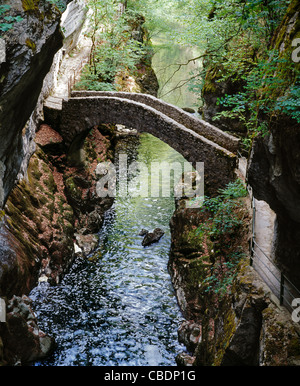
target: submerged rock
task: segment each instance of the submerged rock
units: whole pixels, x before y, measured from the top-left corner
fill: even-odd
[[[144,247],[152,244],[159,241],[164,234],[165,233],[162,229],[158,228],[156,228],[153,232],[149,232],[145,230],[140,231],[140,235],[144,236],[144,240],[143,238],[142,244]],[[144,234],[141,234],[142,233]]]
[[[185,107],[182,109],[186,112],[190,113],[191,114],[195,114],[196,112],[193,108]]]
[[[139,236],[144,236],[149,233],[149,231],[145,229],[142,229],[139,234]]]

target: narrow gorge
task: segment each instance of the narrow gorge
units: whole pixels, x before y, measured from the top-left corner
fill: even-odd
[[[300,348],[297,300],[300,283],[298,236],[299,220],[299,118],[297,114],[299,61],[286,63],[293,50],[291,42],[299,39],[299,1],[289,1],[282,10],[275,1],[278,22],[270,38],[270,51],[278,50],[279,54],[269,67],[259,61],[260,49],[253,44],[244,58],[236,48],[236,35],[228,43],[226,60],[221,64],[211,57],[211,47],[196,47],[192,33],[187,44],[174,44],[163,30],[181,30],[187,21],[187,14],[198,5],[211,11],[203,21],[224,20],[219,5],[193,0],[190,8],[167,1],[161,12],[169,8],[170,14],[161,29],[151,24],[158,12],[152,1],[124,2],[89,0],[7,0],[0,8],[0,137],[0,365],[5,366],[180,366],[299,366]],[[276,219],[272,227],[271,263],[279,270],[278,295],[258,269],[255,221],[255,200],[265,203]],[[269,81],[258,87],[259,98],[269,109],[260,107],[243,100],[256,80],[245,75],[250,68],[259,69],[266,79],[283,78],[279,86]],[[192,179],[183,180],[186,162],[204,162],[204,194],[195,198],[196,170],[186,172]],[[158,194],[144,194],[149,182],[147,173],[154,164],[164,177],[158,180]],[[250,23],[239,28],[242,36],[253,27],[246,16],[260,8],[250,0],[245,2],[242,19]],[[116,195],[99,195],[100,182],[112,169],[115,181],[106,180],[105,191],[116,190]],[[276,99],[278,115],[270,112],[270,131],[256,129],[268,120],[272,98]],[[187,185],[191,182],[179,197],[175,195],[176,188]],[[230,10],[236,6],[233,0],[222,6]],[[190,76],[193,80],[189,89],[183,87]],[[171,173],[170,166],[178,166],[179,173]],[[252,125],[254,112],[259,122]]]

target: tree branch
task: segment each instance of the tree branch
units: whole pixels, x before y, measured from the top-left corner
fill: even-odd
[[[161,89],[162,91],[168,83],[172,80],[175,75],[183,66],[187,66],[188,65],[192,62],[197,60],[202,59],[207,56],[217,56],[217,52],[219,51],[234,38],[240,33],[241,29],[241,24],[235,34],[226,39],[219,47],[212,52],[208,51],[203,54],[199,55],[196,57],[189,59],[187,62],[183,63],[172,64],[166,67],[165,70],[170,67],[173,66],[178,66],[178,67],[164,84]],[[173,89],[162,95],[162,97],[165,96],[179,88],[182,87],[190,81],[194,79],[200,75],[198,74],[194,76],[193,76],[186,80],[184,80],[182,85],[180,86],[178,85],[182,82],[181,81],[177,83],[177,85]]]

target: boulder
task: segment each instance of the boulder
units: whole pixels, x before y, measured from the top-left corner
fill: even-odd
[[[76,241],[78,246],[81,250],[85,256],[86,256],[93,252],[96,248],[99,240],[96,234],[87,234],[85,235],[78,233],[76,235],[75,233]]]
[[[198,344],[201,340],[201,334],[202,326],[192,321],[184,321],[178,330],[178,339],[180,343],[183,343],[190,352],[194,352]]]
[[[142,244],[144,247],[148,246],[154,243],[159,241],[164,234],[165,233],[162,229],[158,228],[157,228],[152,232],[143,233],[145,234]]]

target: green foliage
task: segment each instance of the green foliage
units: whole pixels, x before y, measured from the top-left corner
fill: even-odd
[[[131,12],[140,14],[144,16],[145,20],[145,25],[147,29],[150,34],[150,37],[154,37],[158,33],[163,33],[171,39],[172,33],[177,30],[172,27],[173,23],[177,16],[180,9],[180,4],[185,3],[185,1],[167,0],[169,1],[151,0],[128,0],[127,3],[128,10]]]
[[[260,35],[267,39],[272,35],[281,19],[289,4],[289,0],[247,0],[244,4],[242,11],[237,13],[242,23],[243,28],[246,29],[256,30]]]
[[[208,233],[215,238],[223,234],[229,234],[235,231],[242,224],[242,220],[236,215],[236,210],[242,204],[236,199],[247,196],[247,191],[243,182],[238,178],[235,182],[229,183],[225,189],[221,190],[219,196],[210,198],[208,196],[204,201],[203,210],[208,210],[212,215],[207,223],[202,225],[198,230],[199,234],[205,230]]]
[[[300,82],[298,81],[299,82],[292,86],[285,96],[279,98],[276,103],[275,108],[275,110],[278,110],[282,112],[296,120],[299,124],[300,122]]]
[[[205,292],[213,292],[222,296],[223,295],[228,292],[237,274],[239,262],[244,256],[244,254],[241,247],[233,247],[230,238],[234,238],[233,232],[237,232],[242,224],[242,220],[237,217],[234,212],[237,209],[239,209],[240,205],[232,199],[223,200],[221,196],[217,198],[207,199],[205,204],[207,209],[211,212],[212,216],[206,223],[197,229],[196,234],[200,239],[204,239],[207,234],[214,243],[214,254],[212,258],[213,263],[210,269],[210,274],[203,281]],[[222,253],[218,248],[221,248],[222,244],[228,252],[225,256],[223,249]]]
[[[237,276],[238,272],[238,267],[241,260],[246,255],[240,250],[239,250],[228,256],[228,261],[223,262],[219,262],[214,265],[211,270],[210,276],[203,280],[203,284],[207,284],[204,292],[210,292],[212,291],[216,294],[223,296],[230,293],[230,290],[234,281]]]
[[[224,110],[214,118],[216,120],[223,118],[238,120],[247,130],[250,138],[260,133],[266,134],[272,121],[280,111],[287,113],[292,117],[298,119],[297,111],[296,89],[292,88],[288,97],[282,98],[277,104],[277,99],[280,95],[280,90],[286,90],[294,80],[285,76],[288,71],[292,72],[290,58],[283,58],[278,52],[269,50],[272,36],[279,25],[291,0],[194,0],[182,1],[168,0],[162,4],[155,0],[132,0],[128,2],[133,7],[138,7],[150,21],[149,29],[165,31],[166,26],[169,30],[173,19],[177,21],[176,28],[169,32],[170,39],[179,44],[199,47],[203,53],[196,60],[203,60],[205,65],[199,74],[193,73],[190,77],[190,89],[197,94],[203,93],[205,85],[209,92],[214,92],[214,82],[240,82],[239,93],[228,95],[218,101]],[[214,79],[209,84],[204,80],[211,69],[218,69]],[[284,73],[278,70],[284,68]]]
[[[158,30],[163,29],[165,24],[170,28],[170,15],[177,20],[177,26],[169,35],[171,40],[182,45],[197,46],[203,53],[194,60],[202,60],[204,65],[198,74],[194,73],[190,75],[190,89],[198,95],[205,92],[214,93],[217,89],[214,84],[228,81],[232,84],[238,84],[239,92],[220,98],[219,103],[223,110],[213,119],[217,120],[223,118],[236,120],[248,133],[245,143],[250,144],[251,139],[259,133],[267,133],[272,123],[280,113],[284,112],[298,121],[299,117],[298,111],[297,90],[299,86],[290,88],[294,80],[291,57],[283,57],[279,51],[270,50],[270,43],[276,29],[282,20],[291,0],[208,0],[168,1],[159,6],[156,0],[131,0],[132,5],[138,3],[145,13],[152,18],[152,28]],[[158,13],[160,12],[165,14],[165,23]],[[209,70],[214,74],[214,79],[209,79]],[[281,93],[291,89],[283,98]]]
[[[244,183],[239,178],[237,180],[227,185],[226,188],[221,190],[219,196],[211,198],[206,198],[202,210],[209,211],[210,215],[209,219],[197,229],[196,234],[202,238],[204,234],[209,235],[210,239],[215,241],[218,240],[216,246],[223,243],[230,244],[227,239],[232,237],[235,238],[234,233],[238,231],[243,224],[243,218],[237,215],[242,206],[239,198],[247,196],[247,190]],[[237,248],[234,252],[230,252],[228,256],[218,256],[219,251],[215,251],[215,263],[212,265],[210,275],[202,283],[206,284],[205,291],[208,292],[212,291],[221,296],[228,292],[237,274],[237,268],[240,261],[244,254],[241,248]]]
[[[0,5],[0,36],[5,32],[6,32],[14,27],[14,23],[22,21],[24,19],[20,16],[13,16],[8,14],[10,10],[10,5],[7,5],[3,4],[5,5]]]

